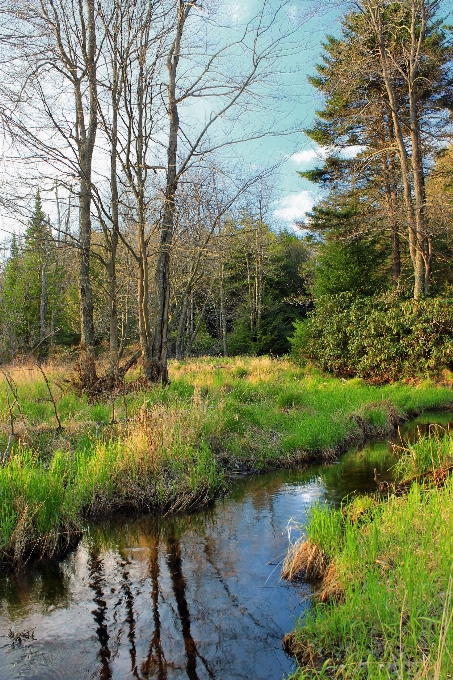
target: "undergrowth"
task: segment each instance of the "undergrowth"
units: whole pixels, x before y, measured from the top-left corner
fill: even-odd
[[[318,547],[324,558],[331,582],[334,573],[335,590],[330,589],[328,598],[320,598],[298,626],[286,644],[297,657],[302,667],[291,677],[301,680],[329,678],[382,680],[389,678],[446,680],[453,677],[453,618],[452,595],[453,543],[451,539],[453,524],[453,480],[451,475],[441,488],[413,483],[408,494],[403,496],[393,495],[379,502],[371,498],[358,497],[350,504],[338,509],[319,504],[313,508],[307,531],[308,544]],[[402,479],[429,471],[434,464],[437,469],[450,466],[453,447],[453,435],[437,432],[404,449],[397,466],[397,474]],[[321,583],[321,594],[327,585]]]
[[[76,541],[86,515],[104,515],[118,509],[164,512],[191,510],[208,503],[226,488],[226,475],[293,465],[313,459],[333,456],[351,442],[372,434],[384,434],[408,414],[447,405],[451,399],[451,390],[430,384],[372,387],[361,381],[329,378],[316,371],[301,369],[288,361],[265,358],[203,359],[170,364],[171,385],[133,392],[128,386],[108,400],[92,403],[72,390],[66,366],[44,366],[47,384],[40,370],[30,365],[4,369],[0,392],[0,457],[5,459],[0,471],[0,551],[4,559],[20,564],[30,556],[50,556]]]

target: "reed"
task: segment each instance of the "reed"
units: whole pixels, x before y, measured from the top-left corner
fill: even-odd
[[[378,680],[396,678],[400,680],[430,678],[445,680],[452,677],[453,662],[452,595],[453,544],[450,537],[453,524],[453,480],[448,476],[441,487],[414,482],[407,496],[393,495],[379,502],[372,500],[364,503],[364,511],[359,513],[360,503],[356,501],[356,507],[335,509],[321,506],[314,513],[307,532],[311,540],[329,551],[330,562],[317,597],[317,602],[284,644],[299,658],[302,667],[291,677],[301,679],[328,677]],[[437,436],[425,438],[403,451],[399,466],[400,474],[411,474],[433,464],[443,466],[450,458],[452,436],[448,433],[443,436]]]
[[[54,364],[43,366],[44,374],[35,366],[4,367],[0,387],[0,529],[0,550],[3,558],[19,564],[31,556],[49,556],[74,543],[88,515],[104,515],[122,508],[163,513],[192,510],[208,503],[225,490],[228,475],[294,465],[313,459],[331,458],[354,440],[389,431],[397,420],[405,418],[410,413],[447,405],[451,400],[451,390],[431,384],[374,387],[357,380],[346,381],[327,377],[316,371],[299,368],[286,359],[259,358],[204,359],[170,363],[170,385],[139,390],[135,374],[123,389],[94,403],[75,393],[68,379],[70,368]]]

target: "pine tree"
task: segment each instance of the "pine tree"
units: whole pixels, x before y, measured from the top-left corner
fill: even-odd
[[[62,315],[63,306],[60,297],[60,291],[64,273],[58,263],[58,256],[49,221],[43,210],[41,197],[38,190],[35,202],[34,211],[23,238],[24,245],[21,250],[17,237],[13,237],[10,254],[3,276],[2,296],[3,306],[3,323],[8,340],[5,351],[13,357],[20,351],[29,352],[37,348],[37,354],[41,359],[46,355],[49,345],[48,339]]]
[[[407,240],[413,268],[415,298],[428,290],[432,247],[432,240],[427,224],[424,194],[424,181],[432,146],[424,142],[425,128],[432,134],[434,117],[447,107],[452,84],[449,75],[452,54],[448,39],[448,30],[435,19],[436,5],[422,0],[405,0],[400,3],[362,0],[359,11],[348,14],[343,20],[341,39],[328,37],[324,47],[323,62],[318,68],[318,76],[311,79],[312,84],[324,94],[326,102],[313,127],[306,132],[314,141],[335,151],[322,168],[302,174],[311,181],[315,181],[348,199],[354,197],[372,208],[382,217],[374,223],[391,236],[393,281],[396,286],[401,270],[400,246],[401,237]],[[341,158],[341,149],[352,145],[361,145],[362,151],[355,160]],[[415,46],[412,27],[419,42]]]
[[[21,340],[23,335],[24,323],[24,295],[22,273],[22,256],[19,239],[16,235],[13,235],[10,250],[10,254],[3,273],[1,285],[1,323],[3,331],[2,353],[4,359],[8,360],[15,357],[21,346]]]

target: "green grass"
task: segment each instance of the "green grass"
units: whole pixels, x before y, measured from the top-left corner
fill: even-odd
[[[366,424],[369,433],[385,432],[394,417],[447,405],[451,400],[451,390],[428,383],[419,386],[397,385],[376,388],[356,380],[346,381],[327,377],[316,371],[304,370],[285,360],[264,358],[206,359],[171,363],[169,387],[155,386],[145,391],[121,394],[113,401],[90,402],[72,391],[65,367],[52,366],[44,367],[62,426],[58,429],[53,404],[41,373],[36,368],[18,367],[7,371],[10,387],[4,378],[0,386],[0,450],[6,449],[12,418],[17,438],[6,466],[0,469],[1,530],[0,550],[4,557],[19,562],[32,550],[40,554],[51,554],[63,532],[76,532],[87,514],[105,514],[124,507],[160,511],[192,509],[207,503],[225,489],[225,472],[232,470],[266,470],[316,458],[360,436]]]
[[[392,496],[377,504],[370,499],[356,498],[349,507],[337,509],[324,505],[313,508],[306,536],[330,557],[342,595],[340,602],[316,604],[296,628],[295,637],[300,647],[313,660],[291,677],[299,679],[328,678],[383,680],[390,678],[445,679],[453,677],[452,575],[453,563],[453,480],[450,476],[443,489],[424,488],[414,483],[408,495],[401,497]],[[397,468],[401,477],[451,464],[453,438],[449,433],[422,439],[403,452]]]
[[[453,438],[440,427],[431,428],[431,436],[421,438],[416,444],[407,443],[401,448],[399,459],[395,467],[395,472],[398,478],[402,479],[415,477],[431,470],[435,470],[444,465],[449,465],[453,464]]]

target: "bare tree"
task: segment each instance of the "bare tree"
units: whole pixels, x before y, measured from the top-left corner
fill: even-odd
[[[92,223],[91,218],[93,161],[98,123],[97,84],[97,65],[99,50],[97,31],[98,23],[97,4],[92,0],[30,0],[18,6],[12,2],[3,10],[16,28],[10,42],[13,65],[19,64],[20,74],[16,89],[10,91],[10,119],[22,145],[35,150],[39,161],[47,163],[57,171],[77,177],[78,189],[79,230],[77,244],[79,259],[79,288],[81,341],[80,372],[81,384],[88,388],[97,380],[94,351],[95,341],[90,263]]]
[[[196,0],[190,3],[178,0],[173,42],[168,52],[166,65],[167,71],[166,106],[168,121],[166,180],[155,277],[156,305],[153,328],[152,359],[146,371],[149,381],[166,383],[169,379],[167,370],[171,251],[175,225],[176,203],[175,198],[180,180],[191,166],[200,162],[215,150],[272,133],[277,133],[277,129],[253,127],[253,109],[256,99],[266,91],[268,96],[271,76],[276,63],[296,47],[290,40],[296,28],[285,29],[287,2],[272,3],[264,1],[256,15],[246,23],[236,41],[222,40],[218,48],[219,36],[225,37],[229,34],[225,26],[217,25],[216,48],[210,49],[207,42],[202,49],[208,56],[201,62],[194,35],[203,35],[203,27],[212,31],[213,11],[209,5],[202,5]],[[198,125],[181,117],[183,109],[189,110],[194,100],[210,101],[209,109],[205,109],[204,121]],[[246,111],[248,120],[238,135],[238,121]],[[196,57],[196,66],[191,69],[188,64]]]

